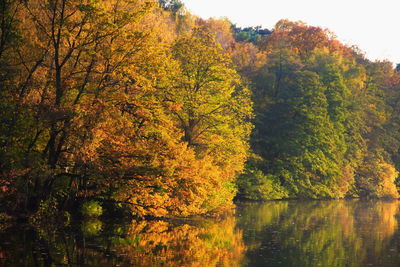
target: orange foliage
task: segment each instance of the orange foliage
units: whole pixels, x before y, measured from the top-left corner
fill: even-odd
[[[351,49],[339,42],[332,33],[325,29],[313,26],[309,26],[302,22],[292,22],[288,20],[280,20],[276,25],[274,31],[265,42],[266,49],[277,48],[277,47],[286,48],[290,48],[304,59],[305,57],[309,56],[312,51],[317,48],[328,48],[330,53],[339,52],[348,57],[352,55]]]
[[[242,238],[242,231],[235,229],[236,220],[231,217],[218,222],[203,222],[207,224],[202,226],[202,221],[198,222],[199,225],[184,224],[176,226],[172,223],[161,221],[148,222],[150,221],[133,222],[129,230],[128,239],[137,241],[129,244],[122,244],[116,248],[124,254],[127,254],[131,264],[138,266],[147,266],[154,265],[158,262],[166,262],[172,266],[190,266],[194,267],[211,266],[239,266],[240,263],[244,256],[245,248]]]

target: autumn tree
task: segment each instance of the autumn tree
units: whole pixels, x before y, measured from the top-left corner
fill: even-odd
[[[175,121],[175,125],[183,132],[182,139],[201,161],[205,160],[211,163],[209,167],[215,184],[213,190],[209,192],[211,199],[217,199],[222,203],[233,197],[233,177],[241,170],[246,157],[248,147],[247,143],[251,125],[249,121],[252,109],[248,89],[243,86],[237,73],[232,67],[230,59],[224,52],[211,33],[200,27],[196,29],[189,35],[184,35],[175,42],[172,48],[172,57],[175,62],[175,71],[160,92],[160,97]]]
[[[146,29],[139,23],[155,4],[142,1],[123,1],[91,2],[62,0],[46,3],[39,1],[27,1],[20,5],[20,11],[17,15],[27,17],[18,29],[23,40],[13,51],[21,70],[15,81],[14,93],[19,109],[15,114],[19,115],[12,118],[5,137],[7,142],[4,146],[8,154],[20,145],[22,152],[16,154],[11,168],[15,170],[30,170],[25,176],[26,197],[30,198],[30,203],[39,203],[34,200],[46,199],[51,195],[55,187],[71,190],[76,193],[85,188],[85,196],[90,179],[87,169],[95,173],[94,159],[102,154],[98,149],[105,135],[100,135],[99,130],[107,121],[118,120],[120,115],[135,107],[133,101],[151,87],[150,74],[154,70],[144,63],[153,63],[158,56],[150,51],[156,51],[155,45],[151,45],[150,29]],[[26,126],[29,130],[29,134],[19,135]],[[19,124],[19,116],[23,117],[23,123]],[[133,121],[139,125],[144,124],[138,120]],[[20,182],[16,180],[14,186],[18,187]],[[17,136],[20,140],[14,143]],[[21,162],[16,167],[15,162]]]

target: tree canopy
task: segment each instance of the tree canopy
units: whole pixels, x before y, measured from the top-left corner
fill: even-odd
[[[213,214],[230,208],[234,197],[253,199],[370,197],[398,197],[396,182],[400,166],[399,105],[400,72],[389,62],[369,61],[357,49],[341,44],[329,30],[281,19],[271,31],[260,27],[238,28],[226,19],[201,19],[189,13],[180,1],[126,0],[89,1],[85,0],[6,0],[0,4],[0,175],[0,211],[30,215],[55,206],[59,211],[68,210],[91,200],[116,208],[126,207],[134,216],[187,216],[197,214]]]

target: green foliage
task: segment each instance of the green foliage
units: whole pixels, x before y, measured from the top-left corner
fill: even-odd
[[[239,175],[237,179],[238,193],[239,198],[254,200],[266,200],[283,199],[289,197],[288,193],[280,184],[276,177],[272,176],[271,174],[267,175],[260,170],[254,167],[247,166],[243,174]]]
[[[102,215],[103,211],[101,204],[97,201],[91,200],[87,201],[86,201],[82,204],[81,211],[84,216],[93,217],[98,217]]]
[[[220,156],[227,160],[235,154],[239,154],[244,149],[251,125],[245,121],[251,116],[252,107],[249,97],[249,91],[241,83],[240,78],[234,69],[232,69],[230,60],[212,35],[202,28],[194,29],[192,36],[185,36],[177,40],[173,48],[173,56],[179,67],[179,71],[173,78],[172,87],[168,87],[163,96],[167,100],[180,107],[172,111],[184,133],[184,139],[189,145],[196,148],[197,152],[202,153],[208,150],[222,150]],[[235,151],[226,147],[227,143],[235,146]]]
[[[289,192],[282,186],[278,177],[271,174],[265,174],[264,167],[265,169],[265,161],[260,157],[252,153],[246,163],[243,173],[238,176],[236,180],[238,191],[237,198],[242,199],[246,199],[260,201],[268,200],[283,199],[289,197]]]
[[[82,224],[81,229],[84,235],[87,236],[95,236],[100,234],[102,230],[103,225],[101,221],[97,219],[93,219],[89,220],[85,220]]]
[[[262,173],[287,190],[290,197],[311,198],[338,198],[359,195],[378,196],[397,196],[393,176],[395,172],[388,167],[394,159],[389,155],[397,155],[399,147],[395,119],[388,116],[394,107],[392,100],[384,95],[395,95],[393,88],[399,86],[399,80],[395,78],[393,69],[384,62],[371,63],[330,37],[325,30],[300,23],[282,20],[277,25],[275,30],[264,43],[267,50],[267,57],[263,66],[257,70],[255,75],[249,76],[254,85],[255,128],[251,141],[253,151],[262,157]],[[243,186],[244,181],[262,180],[260,171],[252,170],[253,174],[249,176],[249,171],[239,180]],[[378,158],[378,163],[371,165],[369,158]]]
[[[320,83],[319,78],[316,74],[307,70],[298,70],[281,77],[281,84],[279,90],[274,98],[274,102],[264,111],[263,120],[256,124],[259,128],[255,146],[258,152],[263,158],[268,159],[267,168],[273,175],[278,177],[284,187],[288,188],[291,196],[310,197],[333,197],[329,189],[335,185],[330,181],[340,174],[340,164],[334,159],[338,151],[338,145],[340,141],[328,116],[328,103],[325,87]]]
[[[242,28],[235,25],[232,25],[232,30],[234,34],[236,41],[241,42],[249,42],[254,44],[258,44],[262,38],[266,38],[268,35],[272,33],[269,29],[261,28],[261,26],[251,27]]]

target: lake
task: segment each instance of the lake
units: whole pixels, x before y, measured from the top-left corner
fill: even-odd
[[[347,266],[400,266],[399,201],[355,200],[311,201],[297,201],[293,200],[262,203],[238,203],[235,214],[218,219],[165,220],[141,221],[126,221],[90,219],[80,223],[67,223],[61,226],[50,222],[40,227],[33,227],[26,225],[0,225],[0,266],[194,266]]]

